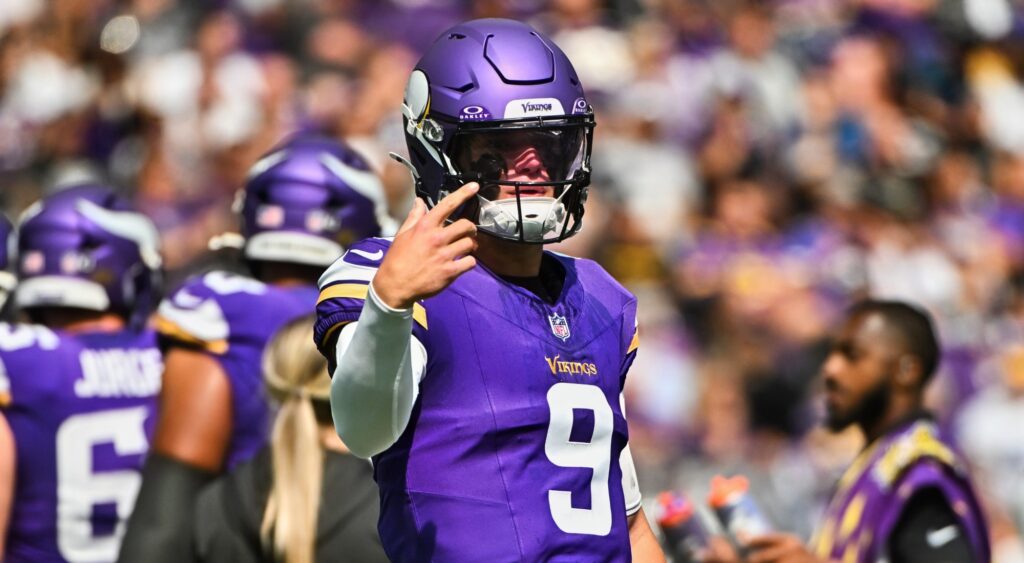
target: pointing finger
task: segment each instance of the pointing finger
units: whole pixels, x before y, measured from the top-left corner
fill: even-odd
[[[464,185],[454,192],[450,194],[440,201],[427,214],[435,224],[440,225],[460,206],[476,195],[479,189],[479,185],[473,181]]]

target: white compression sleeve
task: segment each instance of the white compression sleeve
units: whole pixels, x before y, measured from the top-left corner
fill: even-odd
[[[426,350],[412,334],[412,310],[395,310],[382,303],[371,285],[359,320],[344,327],[339,335],[336,353],[337,363],[331,386],[331,407],[336,431],[354,455],[368,458],[387,449],[400,437],[408,423],[426,365]]]
[[[619,461],[622,474],[622,485],[623,489],[627,515],[631,515],[637,512],[642,506],[642,497],[637,478],[635,467],[628,444],[628,442],[621,452]],[[620,407],[624,417],[625,415],[625,400],[624,395],[620,394]]]

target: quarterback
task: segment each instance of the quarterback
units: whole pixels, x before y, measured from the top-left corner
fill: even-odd
[[[410,75],[402,108],[410,159],[400,158],[411,169],[419,198],[394,239],[372,238],[354,246],[321,276],[315,333],[319,349],[329,360],[333,375],[331,398],[336,430],[354,453],[372,458],[382,502],[378,528],[386,551],[393,561],[475,561],[664,560],[641,509],[621,398],[625,376],[637,352],[636,299],[593,262],[545,251],[543,247],[579,232],[589,180],[594,115],[571,63],[556,45],[529,26],[507,19],[470,20],[442,33]]]

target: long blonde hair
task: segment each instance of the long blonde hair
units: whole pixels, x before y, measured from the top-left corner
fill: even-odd
[[[263,356],[264,381],[269,394],[281,403],[271,434],[273,482],[261,525],[260,536],[264,546],[272,545],[275,557],[288,563],[312,563],[314,559],[318,513],[322,480],[323,449],[320,442],[319,429],[312,400],[329,400],[330,381],[326,361],[315,349],[313,343],[313,316],[304,316],[287,323],[273,337]]]

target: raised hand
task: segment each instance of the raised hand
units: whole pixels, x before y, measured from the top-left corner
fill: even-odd
[[[424,202],[418,199],[399,230],[372,283],[375,292],[385,305],[398,309],[407,309],[417,301],[437,294],[454,282],[459,276],[475,267],[476,261],[472,254],[476,249],[477,227],[470,221],[462,218],[446,226],[446,219],[461,205],[474,197],[479,189],[478,183],[469,183],[449,195],[427,212]]]

